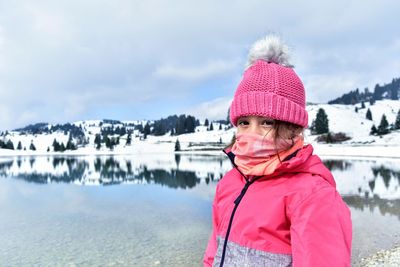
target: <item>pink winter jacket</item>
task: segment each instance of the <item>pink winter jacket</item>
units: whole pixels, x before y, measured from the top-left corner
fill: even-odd
[[[203,261],[205,266],[220,266],[222,254],[224,254],[223,266],[292,266],[296,267],[305,266],[350,266],[352,230],[350,211],[336,190],[335,183],[331,173],[323,164],[318,156],[312,155],[313,149],[311,145],[307,145],[293,155],[289,156],[272,175],[260,177],[245,177],[235,168],[228,172],[218,183],[213,204],[213,229]],[[233,162],[234,154],[229,151],[225,151]],[[227,232],[229,232],[226,244],[224,244]]]

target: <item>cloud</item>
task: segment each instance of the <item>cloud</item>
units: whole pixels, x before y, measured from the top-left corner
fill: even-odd
[[[187,114],[191,114],[195,116],[196,118],[205,119],[217,120],[226,119],[228,115],[228,110],[230,106],[232,99],[233,98],[227,97],[221,97],[223,98],[218,98],[211,101],[209,101],[201,103],[195,107],[187,111]]]
[[[0,130],[21,127],[26,123],[34,123],[37,118],[41,121],[60,122],[88,118],[92,115],[109,118],[111,114],[118,119],[146,118],[148,113],[155,118],[169,115],[192,106],[233,95],[233,85],[241,75],[249,47],[257,39],[270,32],[277,32],[292,47],[295,70],[307,85],[309,100],[325,102],[349,90],[390,81],[394,77],[398,77],[400,30],[397,26],[397,11],[400,7],[399,1],[385,0],[379,2],[351,1],[341,0],[329,3],[313,0],[297,2],[285,0],[280,2],[255,0],[245,1],[214,1],[208,0],[197,2],[180,0],[164,1],[155,0],[143,1],[121,0],[112,1],[98,0],[79,1],[73,0],[31,2],[27,1],[3,1],[0,5],[0,108],[7,111],[7,117],[0,115]]]
[[[354,74],[341,76],[333,75],[322,75],[324,74],[317,75],[313,75],[307,76],[307,79],[303,80],[304,85],[306,90],[306,97],[308,102],[316,102],[320,103],[327,102],[326,99],[332,100],[337,97],[340,96],[340,92],[348,92],[355,89],[360,83],[361,78]]]
[[[200,66],[196,67],[184,66],[186,67],[179,67],[173,66],[168,63],[157,68],[154,73],[155,77],[170,79],[183,80],[187,80],[194,81],[207,79],[233,71],[238,65],[238,60],[230,61],[216,60],[214,61],[208,62]]]
[[[0,103],[0,108],[1,120],[1,124],[8,126],[12,124],[12,120],[11,113],[9,109],[9,107],[4,104]],[[6,129],[8,128],[3,128]]]

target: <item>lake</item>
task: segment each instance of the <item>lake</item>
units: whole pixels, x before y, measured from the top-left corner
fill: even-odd
[[[207,156],[183,154],[143,154],[130,156],[45,156],[0,158],[0,234],[2,243],[0,247],[0,266],[200,266],[211,229],[211,206],[217,181],[232,167],[229,161],[224,155]],[[389,248],[400,242],[400,159],[346,159],[322,158],[332,172],[336,180],[338,190],[351,209],[353,222],[353,262],[356,267],[360,259],[382,248]]]

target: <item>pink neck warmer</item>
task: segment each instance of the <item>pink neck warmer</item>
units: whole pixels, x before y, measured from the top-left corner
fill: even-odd
[[[243,134],[240,133],[236,135],[236,140],[231,150],[235,155],[235,163],[242,172],[246,175],[264,175],[271,174],[279,165],[284,158],[303,146],[304,142],[302,136],[298,136],[293,139],[287,139],[277,138],[276,144],[272,138],[267,138],[258,134],[247,133]]]

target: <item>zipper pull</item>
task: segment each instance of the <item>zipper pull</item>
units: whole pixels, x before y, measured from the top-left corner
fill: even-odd
[[[252,182],[247,181],[244,187],[242,188],[241,192],[237,198],[235,199],[234,204],[237,205],[239,204],[246,192],[251,183]]]

